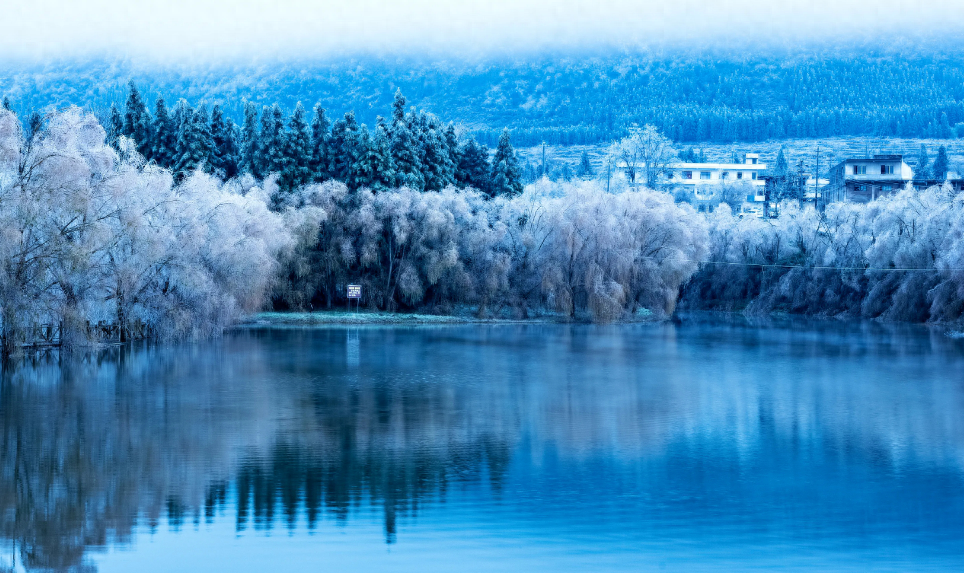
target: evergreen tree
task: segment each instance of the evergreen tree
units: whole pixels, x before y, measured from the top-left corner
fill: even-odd
[[[210,127],[211,143],[210,165],[212,173],[223,180],[231,179],[238,174],[239,152],[237,140],[236,127],[231,119],[225,117],[219,105],[215,105],[212,110]]]
[[[784,147],[781,147],[776,158],[774,170],[774,174],[780,176],[786,175],[788,171],[788,162],[785,155],[785,151]]]
[[[594,177],[594,169],[592,165],[587,151],[584,150],[581,155],[577,171],[577,176],[586,179]]]
[[[201,106],[197,111],[193,110],[183,99],[179,104],[176,116],[180,117],[180,124],[178,132],[177,149],[174,167],[176,180],[181,180],[195,170],[210,168],[209,162],[211,151],[211,137],[205,108]]]
[[[152,159],[152,122],[145,104],[134,82],[130,80],[129,87],[129,95],[127,100],[123,123],[123,134],[134,141],[138,152],[146,159]]]
[[[914,169],[914,179],[918,181],[926,180],[930,178],[928,169],[929,159],[925,146],[922,144],[920,148],[917,163]]]
[[[392,111],[393,127],[401,123],[405,123],[405,111],[406,99],[402,94],[400,88],[398,88],[394,96],[393,107]]]
[[[489,193],[489,182],[491,167],[489,163],[488,150],[485,146],[480,146],[473,138],[463,145],[459,153],[459,160],[456,179],[459,186],[473,188],[485,193]]]
[[[280,188],[284,191],[291,191],[311,181],[312,177],[312,136],[307,122],[305,109],[299,101],[290,119],[284,137],[284,161],[279,182]]]
[[[314,117],[312,122],[311,147],[311,169],[314,181],[320,182],[331,178],[328,168],[329,159],[328,146],[330,124],[325,114],[325,110],[317,104],[314,109]]]
[[[123,119],[115,104],[112,103],[110,109],[107,130],[107,143],[116,149],[118,149],[118,139],[123,133]]]
[[[399,187],[407,187],[417,190],[423,190],[425,185],[422,173],[422,167],[420,157],[416,151],[417,143],[410,130],[403,113],[401,118],[396,117],[391,130],[391,157],[395,168],[396,178],[395,185]],[[399,91],[396,95],[396,105],[401,95]],[[400,99],[404,106],[404,98]]]
[[[449,158],[454,170],[456,170],[459,162],[459,145],[458,136],[456,132],[454,124],[450,123],[445,130],[444,137],[449,154]]]
[[[257,175],[263,178],[272,173],[280,173],[284,167],[284,138],[284,121],[283,114],[279,106],[275,104],[271,108],[265,107],[262,111],[260,136],[256,156]]]
[[[949,160],[945,146],[941,145],[938,150],[938,152],[932,167],[932,172],[934,179],[942,182],[946,180],[947,174],[949,170]]]
[[[492,162],[491,189],[490,193],[494,196],[507,195],[511,196],[520,194],[522,190],[521,178],[517,158],[511,144],[511,139],[508,129],[504,129],[500,137]]]
[[[349,189],[354,191],[364,187],[371,188],[373,183],[374,163],[371,152],[372,143],[369,130],[366,125],[361,125],[359,129],[348,132],[349,136],[346,147],[351,152],[351,162],[345,182]]]
[[[353,112],[347,112],[343,118],[334,122],[329,141],[329,159],[328,170],[332,178],[347,183],[350,176],[355,159],[356,150],[354,148],[357,142],[359,128]]]
[[[368,161],[370,165],[370,188],[377,193],[392,189],[395,185],[396,177],[395,168],[391,154],[391,144],[387,126],[380,120],[368,153]]]
[[[155,104],[155,113],[153,130],[154,134],[152,150],[152,158],[157,165],[164,168],[172,168],[175,159],[178,133],[178,127],[168,113],[164,97],[158,97]]]
[[[422,174],[424,178],[426,191],[439,191],[450,185],[454,184],[455,166],[452,160],[447,142],[439,124],[434,116],[426,117],[425,127],[421,132],[420,144],[421,148]]]
[[[262,177],[257,164],[258,147],[260,136],[258,129],[258,112],[256,106],[251,102],[245,102],[244,107],[244,120],[241,135],[241,159],[239,169],[242,172],[247,172],[258,178]]]
[[[4,96],[2,103],[2,108],[8,111],[12,111],[12,105],[10,100],[8,96]]]

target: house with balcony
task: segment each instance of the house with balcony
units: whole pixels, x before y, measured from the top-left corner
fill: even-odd
[[[686,162],[674,163],[667,166],[666,175],[667,185],[672,188],[685,191],[700,211],[711,210],[722,201],[721,193],[726,189],[741,189],[747,192],[743,198],[744,207],[749,208],[756,206],[762,210],[762,205],[765,200],[763,175],[767,168],[766,164],[760,162],[759,154],[747,153],[742,163],[690,163]]]
[[[914,179],[913,169],[903,160],[903,156],[898,154],[874,155],[869,158],[848,158],[831,168],[828,174],[829,184],[822,189],[825,200],[830,201],[870,202],[880,196],[893,193],[903,188]]]

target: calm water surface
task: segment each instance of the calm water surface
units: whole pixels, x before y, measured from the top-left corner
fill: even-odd
[[[715,322],[684,320],[681,324],[606,326],[529,325],[249,330],[205,344],[143,348],[92,358],[42,359],[5,373],[0,391],[2,433],[0,492],[0,570],[171,571],[519,571],[964,570],[964,342],[925,329],[857,324]]]

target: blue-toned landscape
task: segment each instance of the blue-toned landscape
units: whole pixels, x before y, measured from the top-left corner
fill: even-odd
[[[964,567],[964,19],[959,0],[911,4],[903,0],[553,0],[76,0],[0,4],[0,572],[337,571],[487,572],[962,571]]]

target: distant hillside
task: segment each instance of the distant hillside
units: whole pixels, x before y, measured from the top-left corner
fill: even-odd
[[[0,96],[9,96],[15,110],[28,111],[74,103],[102,112],[113,102],[123,104],[128,79],[134,79],[150,101],[160,93],[170,101],[182,97],[192,102],[220,103],[239,121],[242,99],[268,104],[276,102],[290,110],[298,100],[309,106],[319,101],[332,115],[355,109],[360,121],[373,125],[376,115],[389,108],[394,91],[400,87],[412,105],[456,121],[491,146],[504,125],[511,128],[516,145],[534,145],[542,141],[555,145],[592,144],[618,137],[629,124],[654,123],[679,142],[724,142],[859,135],[941,138],[964,134],[964,51],[903,56],[862,51],[858,55],[838,53],[747,57],[617,55],[582,57],[540,57],[527,60],[467,62],[372,59],[345,59],[328,62],[295,62],[185,68],[149,67],[123,62],[55,62],[44,66],[0,65]]]

